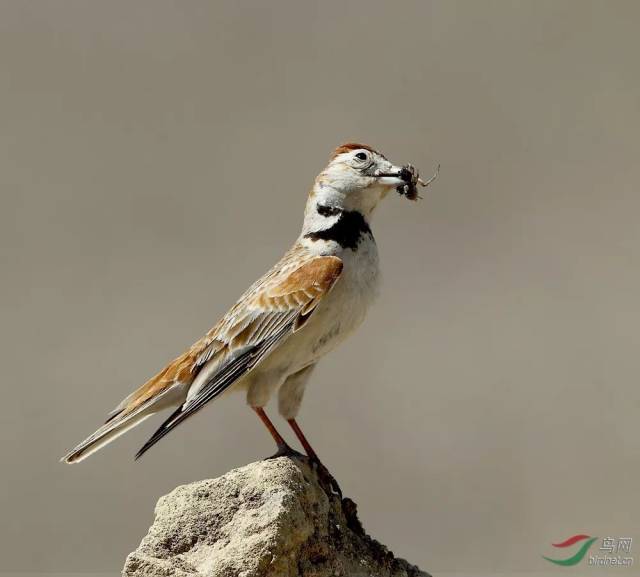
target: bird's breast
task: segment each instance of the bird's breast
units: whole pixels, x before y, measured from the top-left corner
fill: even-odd
[[[370,237],[362,240],[355,251],[348,249],[338,255],[343,261],[343,272],[332,289],[322,300],[307,323],[295,334],[290,339],[302,355],[300,361],[303,366],[315,361],[334,348],[361,325],[368,310],[378,294],[379,277],[378,254],[374,239]]]

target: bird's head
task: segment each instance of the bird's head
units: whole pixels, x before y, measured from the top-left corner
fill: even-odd
[[[335,149],[328,164],[316,179],[307,206],[307,216],[312,216],[312,212],[323,206],[348,211],[357,211],[368,219],[381,199],[394,190],[412,200],[416,200],[418,196],[416,188],[417,184],[424,184],[419,178],[417,173],[411,165],[399,166],[392,164],[385,156],[368,145],[353,143],[346,143]]]

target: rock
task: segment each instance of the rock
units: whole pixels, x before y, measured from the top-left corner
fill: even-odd
[[[325,577],[346,576],[407,577],[430,576],[405,561],[397,558],[384,546],[366,535],[357,517],[355,504],[349,499],[342,499],[323,484],[305,458],[280,457],[255,463],[236,469],[217,479],[205,480],[179,487],[160,499],[155,509],[155,521],[137,549],[128,556],[123,571],[123,577]]]

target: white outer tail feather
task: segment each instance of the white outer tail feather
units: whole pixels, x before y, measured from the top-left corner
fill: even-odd
[[[140,411],[142,412],[133,413],[120,420],[116,417],[101,427],[62,458],[61,461],[69,464],[78,463],[88,457],[149,417],[153,414],[151,411]]]
[[[184,402],[186,392],[184,383],[177,382],[173,385],[155,397],[144,403],[128,414],[118,415],[116,411],[126,411],[126,404],[132,399],[136,392],[128,396],[110,415],[112,415],[107,422],[63,457],[60,461],[70,464],[78,463],[85,459],[152,415],[167,408]]]

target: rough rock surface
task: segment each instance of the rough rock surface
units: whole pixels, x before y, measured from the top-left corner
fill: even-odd
[[[427,573],[394,556],[388,549],[365,534],[357,517],[355,503],[323,489],[315,470],[304,459],[282,457],[254,463],[232,471],[217,479],[205,480],[179,487],[160,499],[156,507],[154,523],[136,551],[128,555],[123,572],[123,577],[307,577],[363,576],[390,577],[429,577]]]

